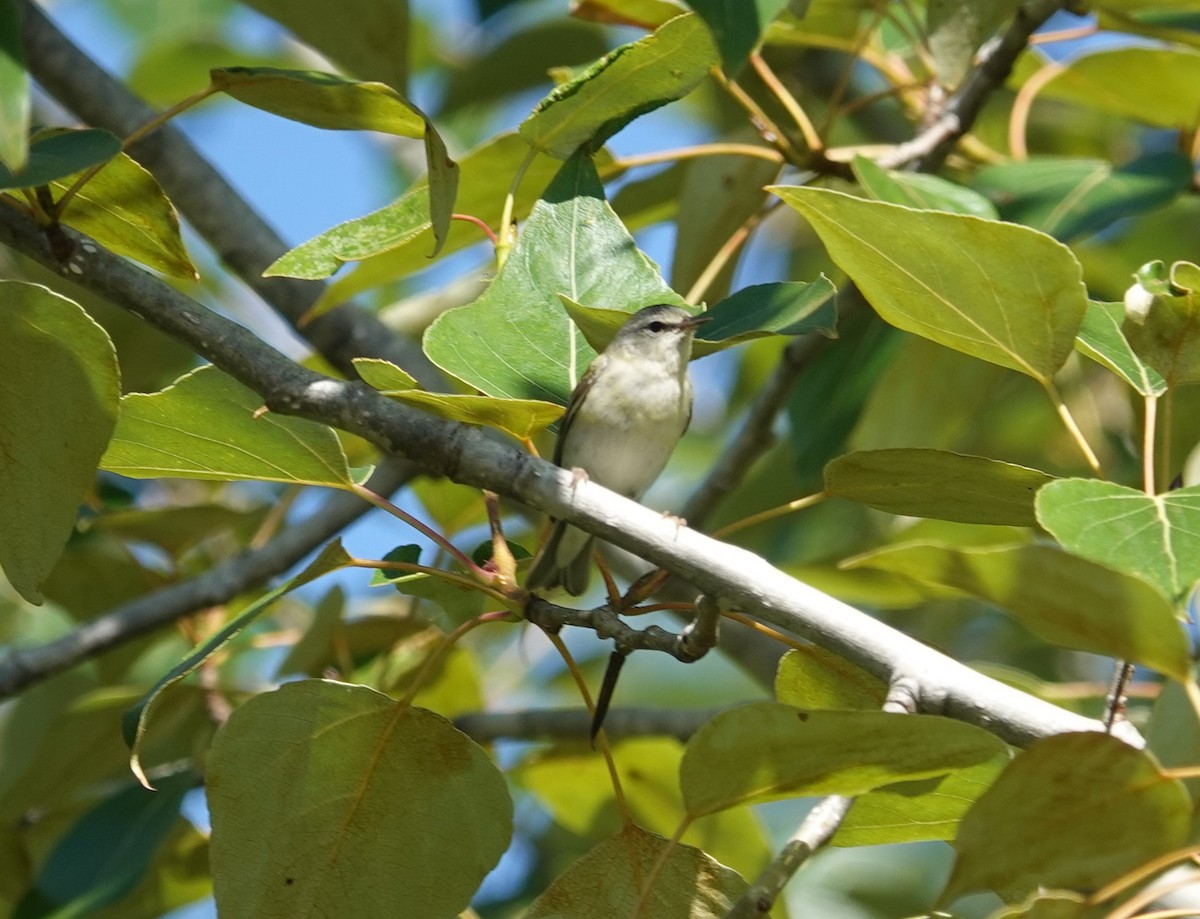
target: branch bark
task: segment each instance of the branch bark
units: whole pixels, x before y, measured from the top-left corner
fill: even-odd
[[[439,419],[390,400],[361,383],[334,380],[297,365],[234,322],[212,312],[151,275],[69,232],[75,243],[69,272],[52,254],[43,235],[31,221],[11,209],[0,209],[0,241],[95,291],[184,342],[256,392],[271,410],[305,417],[363,436],[390,454],[402,456],[458,482],[517,499],[635,553],[683,577],[727,608],[739,609],[779,629],[802,636],[850,660],[890,684],[906,676],[920,686],[919,709],[975,723],[1018,745],[1059,732],[1102,729],[1100,722],[1078,716],[991,679],[859,611],[792,578],[754,554],[699,534],[591,482],[575,482],[572,474],[464,425]]]

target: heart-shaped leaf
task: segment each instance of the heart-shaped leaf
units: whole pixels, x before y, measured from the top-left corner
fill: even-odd
[[[1145,578],[1173,599],[1189,589],[1200,577],[1200,487],[1191,487],[1153,496],[1115,483],[1089,479],[1062,479],[1045,486],[1037,495],[1036,509],[1040,523],[1070,551],[1115,569]]]
[[[856,283],[875,310],[890,324],[967,354],[1025,373],[1042,383],[1047,384],[1069,356],[1087,304],[1079,263],[1069,249],[1045,235],[1017,225],[934,211],[920,211],[816,188],[775,186],[773,192],[808,219],[835,261]]]

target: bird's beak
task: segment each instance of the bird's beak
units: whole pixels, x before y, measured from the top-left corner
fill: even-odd
[[[689,330],[709,321],[713,318],[709,314],[703,313],[680,321],[678,325],[680,329]]]

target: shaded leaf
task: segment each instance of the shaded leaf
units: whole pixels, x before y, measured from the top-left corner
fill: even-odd
[[[266,67],[231,67],[215,69],[210,72],[212,86],[244,103],[280,116],[320,128],[339,130],[369,130],[415,138],[424,138],[427,123],[424,115],[387,84],[375,82],[360,82],[331,74],[313,71],[284,70]]]
[[[262,596],[243,610],[223,628],[200,645],[153,686],[141,699],[122,716],[122,732],[126,744],[130,749],[130,767],[138,779],[147,789],[152,787],[141,763],[141,751],[152,708],[164,690],[188,675],[224,646],[285,594],[330,572],[348,566],[352,561],[342,547],[340,540],[335,540],[326,546],[302,572]]]
[[[967,892],[991,888],[1012,903],[1039,887],[1094,890],[1156,857],[1182,845],[1188,835],[1192,805],[1182,784],[1161,774],[1149,756],[1101,732],[1054,735],[1037,741],[1015,758],[989,790],[982,795],[962,821],[956,844],[957,858],[941,900],[946,903]]]
[[[416,381],[399,367],[383,359],[354,359],[355,366],[363,380],[390,398],[416,406],[444,418],[474,425],[484,425],[502,430],[520,440],[527,439],[556,421],[563,414],[564,408],[559,404],[535,400],[501,399],[488,396],[461,394],[431,393],[416,388]]]
[[[1040,487],[1053,480],[1052,476],[1038,470],[986,458],[936,450],[914,449],[886,449],[850,453],[836,458],[824,467],[825,492],[895,514],[949,520],[958,522],[1018,526],[1035,526],[1034,499]]]
[[[28,155],[28,135],[30,124],[30,97],[29,80],[25,65],[18,13],[13,0],[0,0],[0,169],[5,165],[11,170],[18,171],[25,169]]]
[[[856,558],[852,564],[886,570],[922,581],[960,590],[1008,610],[1032,632],[1056,645],[1139,662],[1178,679],[1185,679],[1188,669],[1187,639],[1165,596],[1143,580],[1044,544],[960,548],[919,542],[885,549]]]
[[[1142,396],[1160,395],[1166,391],[1167,383],[1159,372],[1142,360],[1122,332],[1122,326],[1126,317],[1125,304],[1090,301],[1076,340],[1076,350],[1103,365],[1126,381]]]
[[[717,57],[704,24],[694,15],[683,15],[669,21],[647,37],[618,47],[574,79],[555,88],[520,126],[520,134],[535,150],[565,159],[582,147],[585,153],[597,151],[608,139],[635,118],[689,93],[707,74]]]
[[[33,604],[42,602],[42,589],[73,529],[79,507],[94,479],[96,467],[116,424],[120,373],[111,341],[102,328],[75,303],[38,285],[0,280],[0,368],[0,502],[6,523],[0,527],[0,564],[14,589]]]
[[[1200,115],[1200,53],[1184,48],[1123,47],[1084,55],[1074,60],[1042,88],[1042,95],[1065,100],[1161,128],[1187,130],[1195,126]]]
[[[559,303],[559,293],[595,307],[631,312],[656,302],[687,306],[663,281],[653,263],[641,252],[604,199],[592,161],[581,154],[566,162],[533,211],[507,261],[483,295],[472,304],[443,313],[425,332],[424,350],[439,367],[489,396],[565,403],[571,390],[595,355]]]
[[[263,404],[260,396],[209,364],[189,373],[158,393],[123,396],[117,428],[100,463],[104,469],[134,478],[178,477],[218,480],[255,480],[349,488],[352,480],[340,443],[331,428],[303,419],[269,413],[254,417]]]
[[[316,49],[346,70],[363,79],[383,82],[403,93],[407,85],[410,36],[408,0],[345,0],[339,4],[336,15],[332,15],[329,6],[320,0],[248,0],[248,4],[292,31],[299,39]]]
[[[975,800],[991,785],[1007,763],[1008,755],[1001,754],[991,760],[938,777],[886,786],[857,797],[831,841],[836,846],[879,845],[932,840],[951,840],[955,838],[960,821]]]
[[[184,771],[161,782],[157,795],[139,786],[131,785],[104,799],[85,813],[58,841],[38,873],[35,888],[26,895],[23,905],[41,909],[38,914],[59,917],[88,915],[125,897],[145,875],[159,847],[180,819],[179,809],[184,796],[198,782],[195,775]],[[24,912],[19,904],[18,915]]]
[[[47,133],[30,143],[26,165],[16,173],[0,163],[0,191],[7,189],[30,188],[48,184],[112,159],[120,152],[121,142],[115,135],[103,130],[90,128]]]
[[[633,26],[651,30],[686,11],[686,7],[677,0],[574,0],[571,11],[573,16],[599,22]]]
[[[1177,296],[1155,296],[1146,315],[1138,319],[1128,317],[1122,327],[1123,334],[1138,357],[1164,378],[1169,388],[1200,381],[1200,291],[1189,291]],[[1177,275],[1173,267],[1171,276]]]
[[[1064,241],[1101,231],[1123,217],[1133,216],[1167,203],[1188,189],[1192,179],[1192,163],[1187,157],[1176,151],[1147,153],[1119,168],[1107,160],[1060,157],[1038,157],[988,166],[981,169],[974,179],[974,187],[995,201],[1004,219],[1040,230]]]
[[[711,31],[720,50],[723,69],[730,78],[736,77],[744,66],[750,54],[759,43],[769,25],[787,4],[787,0],[687,0],[688,4],[704,21]]]
[[[897,782],[939,776],[993,759],[1005,750],[1001,741],[979,728],[936,716],[853,711],[802,711],[770,701],[743,705],[718,714],[690,739],[680,768],[680,781],[689,815],[696,816],[735,806],[785,798],[830,794],[855,795]]]
[[[668,841],[631,825],[616,836],[599,845],[556,878],[524,915],[526,919],[590,919],[597,916],[632,916],[640,899],[645,880],[669,845]],[[725,915],[748,885],[737,874],[719,864],[700,850],[683,844],[676,844],[663,864],[646,900],[643,914],[666,919],[719,919]]]
[[[939,81],[943,87],[956,88],[968,74],[980,47],[1015,10],[1021,4],[1019,0],[928,0],[926,11],[927,39]]]
[[[361,686],[306,680],[254,697],[235,711],[214,741],[205,775],[213,825],[211,856],[218,910],[222,917],[268,919],[312,915],[384,916],[394,914],[399,903],[410,919],[444,919],[466,908],[477,887],[508,845],[512,829],[512,804],[503,778],[482,749],[441,717],[425,710],[400,706],[388,697]]]
[[[1107,566],[1146,579],[1170,597],[1178,597],[1200,578],[1200,487],[1181,489],[1154,496],[1114,483],[1090,479],[1064,479],[1049,484],[1038,493],[1036,508],[1040,523],[1069,551]]]
[[[90,236],[106,248],[171,276],[192,280],[200,277],[185,248],[181,237],[178,216],[152,174],[125,153],[120,153],[87,181],[73,197],[61,218],[62,222]],[[60,195],[79,177],[78,173],[50,183]]]
[[[886,683],[838,655],[814,645],[789,650],[780,660],[775,679],[775,695],[778,702],[803,709],[864,710],[876,711],[881,708],[887,694]]]
[[[772,190],[809,220],[837,264],[848,273],[877,312],[891,324],[967,354],[1013,369],[1046,384],[1069,356],[1087,305],[1080,267],[1070,250],[1044,235],[1024,227],[976,218],[867,201],[823,189],[775,186]]]
[[[994,219],[998,217],[996,209],[990,201],[978,192],[937,176],[921,173],[886,170],[868,158],[860,155],[855,157],[851,164],[856,180],[871,197],[880,201],[922,209],[935,210]]]

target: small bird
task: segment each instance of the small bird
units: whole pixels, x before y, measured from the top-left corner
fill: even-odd
[[[691,419],[693,397],[688,367],[695,327],[708,320],[707,316],[693,316],[678,307],[661,304],[641,308],[626,321],[606,349],[594,360],[573,391],[557,440],[553,462],[564,468],[581,470],[590,480],[637,501],[660,474]],[[525,586],[531,590],[561,587],[575,597],[586,591],[595,537],[557,520],[548,541],[532,564]]]

